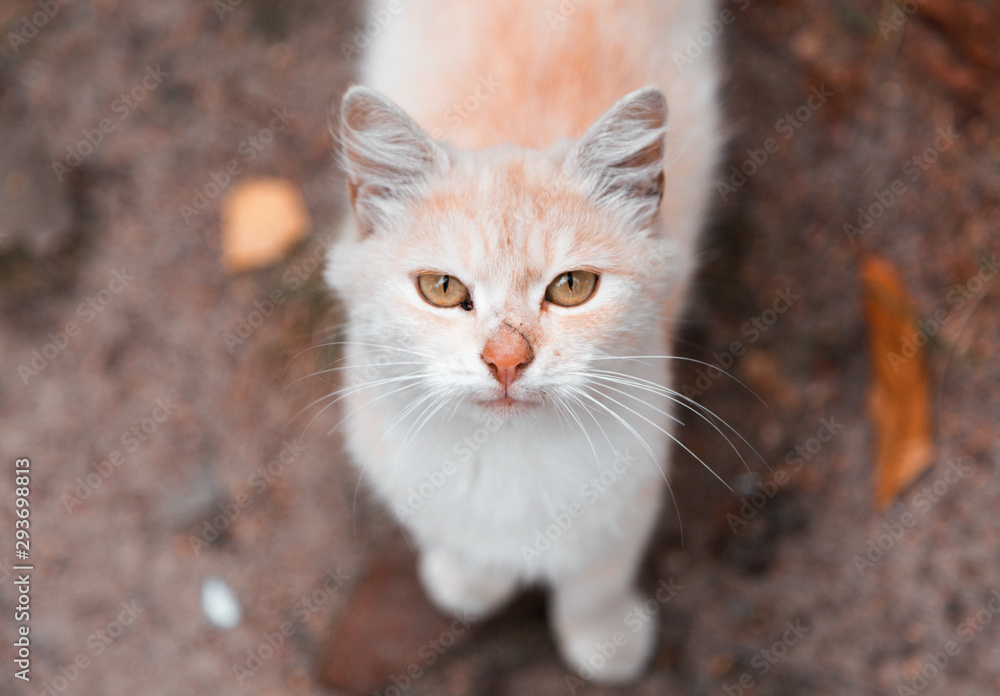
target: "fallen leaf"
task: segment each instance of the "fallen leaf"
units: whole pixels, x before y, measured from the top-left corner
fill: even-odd
[[[236,185],[225,201],[222,212],[222,244],[224,264],[230,273],[239,273],[266,267],[280,260],[304,235],[310,223],[309,215],[299,189],[290,181],[276,178],[259,178],[245,181]]]
[[[864,303],[869,332],[869,352],[874,378],[869,397],[869,403],[877,430],[877,483],[876,500],[880,508],[885,508],[930,466],[933,450],[930,433],[929,379],[924,348],[926,337],[921,341],[913,303],[898,273],[886,260],[872,254],[861,256],[861,271],[864,293]]]

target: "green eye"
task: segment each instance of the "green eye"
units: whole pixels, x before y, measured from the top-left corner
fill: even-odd
[[[472,310],[472,303],[468,290],[463,283],[453,276],[436,274],[420,274],[417,279],[418,288],[422,296],[429,304],[439,307],[448,308],[461,305],[466,311]]]
[[[598,284],[599,276],[593,272],[582,270],[575,270],[558,275],[549,285],[546,290],[545,299],[550,302],[559,306],[570,307],[579,305],[587,301],[594,293]]]

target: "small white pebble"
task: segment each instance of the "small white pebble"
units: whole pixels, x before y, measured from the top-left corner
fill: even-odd
[[[235,596],[225,582],[218,578],[210,577],[203,582],[201,594],[201,601],[203,612],[211,623],[218,628],[231,629],[238,625],[242,616],[242,611],[239,603]]]

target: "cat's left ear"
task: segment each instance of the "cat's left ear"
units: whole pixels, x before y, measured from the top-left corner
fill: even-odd
[[[607,111],[582,137],[568,153],[563,171],[579,180],[593,199],[624,214],[633,225],[645,226],[657,212],[663,191],[667,105],[663,92],[653,87],[647,87],[626,95]]]
[[[345,94],[341,102],[340,123],[340,138],[343,148],[343,164],[347,175],[351,202],[359,222],[367,232],[387,225],[422,196],[431,177],[446,171],[450,165],[447,153],[433,140],[398,106],[375,90],[360,86],[353,86]]]

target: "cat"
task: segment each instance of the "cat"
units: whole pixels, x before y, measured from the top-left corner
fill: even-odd
[[[708,23],[716,19],[713,3],[682,0],[506,0],[502,2],[396,1],[381,30],[363,51],[360,81],[341,98],[338,132],[352,213],[330,253],[324,276],[346,306],[346,387],[330,396],[345,403],[347,448],[362,477],[416,540],[420,580],[432,602],[445,611],[475,618],[495,612],[523,585],[538,583],[550,588],[551,623],[561,656],[579,675],[616,684],[639,677],[656,649],[656,622],[626,622],[643,600],[635,577],[664,496],[674,403],[668,359],[677,322],[684,308],[722,136],[717,101],[718,68]]]

